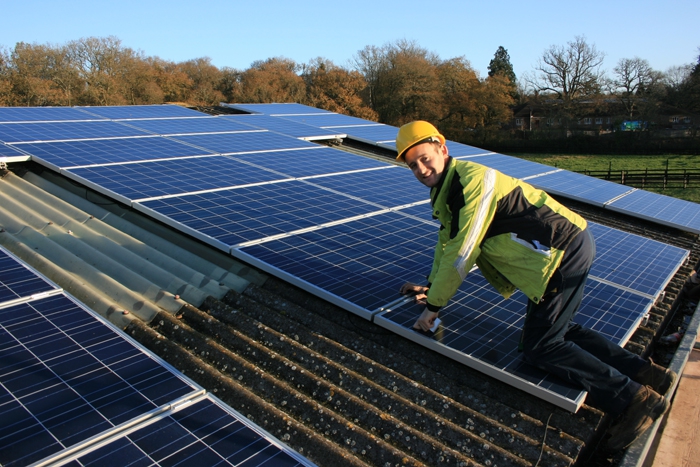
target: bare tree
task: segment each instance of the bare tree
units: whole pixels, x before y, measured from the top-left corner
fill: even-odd
[[[528,83],[537,94],[552,93],[562,102],[564,110],[571,112],[576,101],[599,93],[601,88],[603,73],[601,69],[605,54],[592,45],[588,44],[583,36],[578,36],[572,41],[568,42],[566,46],[553,45],[544,52],[535,68],[535,73],[527,77]]]
[[[631,59],[626,58],[620,59],[613,71],[615,76],[609,81],[611,93],[616,94],[625,108],[627,115],[631,118],[640,111],[640,107],[650,108],[654,108],[661,91],[662,73],[652,69],[647,60],[636,57]]]

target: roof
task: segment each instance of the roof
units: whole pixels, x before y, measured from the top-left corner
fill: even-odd
[[[11,165],[14,172],[0,181],[0,193],[20,204],[12,212],[20,217],[12,229],[4,207],[2,242],[75,295],[125,327],[128,333],[208,390],[319,465],[443,465],[449,463],[468,465],[535,465],[565,465],[588,462],[606,425],[603,414],[585,406],[575,415],[497,381],[379,327],[300,288],[264,274],[205,245],[38,166],[26,163]],[[165,273],[177,269],[163,258],[163,266],[139,277],[152,277],[154,286],[139,285],[139,295],[124,300],[131,305],[114,305],[115,297],[136,290],[128,278],[117,280],[107,298],[97,292],[108,285],[90,285],[95,275],[115,275],[116,267],[80,243],[92,233],[78,232],[77,225],[100,225],[94,236],[107,237],[150,260],[158,252],[192,268],[190,279],[178,286],[179,295],[168,291]],[[592,220],[692,250],[691,261],[698,260],[697,236],[579,203],[566,203]],[[653,308],[649,321],[639,328],[627,346],[639,354],[651,352],[654,337],[666,326],[689,266],[683,266],[667,286],[664,300]],[[69,231],[77,233],[69,255],[55,255],[53,240]],[[347,141],[353,151],[369,153],[367,146]],[[141,273],[142,263],[134,263],[126,269]],[[124,250],[117,249],[108,256],[125,257]],[[75,266],[83,261],[98,269]],[[175,305],[168,311],[163,308],[166,301]],[[207,261],[195,267],[196,257]],[[128,316],[115,311],[130,308]],[[143,243],[153,250],[140,250]]]

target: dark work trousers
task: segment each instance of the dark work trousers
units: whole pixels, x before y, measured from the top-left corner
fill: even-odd
[[[555,375],[588,391],[587,404],[618,416],[625,408],[641,385],[629,379],[647,364],[645,360],[613,343],[597,332],[574,323],[573,318],[581,303],[588,274],[595,255],[595,243],[589,231],[585,230],[577,235],[566,250],[560,266],[550,281],[543,299],[537,304],[529,300],[522,338],[523,351],[527,361]]]

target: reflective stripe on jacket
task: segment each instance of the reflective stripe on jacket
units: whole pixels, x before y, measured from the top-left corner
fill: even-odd
[[[428,306],[433,312],[447,304],[473,265],[477,264],[485,278],[507,299],[518,288],[533,302],[539,302],[553,273],[558,267],[566,247],[577,234],[586,228],[586,220],[560,204],[546,193],[522,181],[476,163],[449,158],[441,182],[431,189],[431,202],[434,216],[441,224],[429,281],[431,285],[427,295]]]

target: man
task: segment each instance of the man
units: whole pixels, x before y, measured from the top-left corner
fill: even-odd
[[[572,320],[581,302],[585,284],[595,253],[595,246],[584,219],[541,191],[524,182],[473,162],[455,160],[449,156],[444,137],[429,122],[415,121],[400,127],[396,141],[399,161],[404,161],[419,181],[429,188],[433,215],[441,224],[428,285],[405,283],[399,292],[415,296],[418,302],[426,305],[414,325],[415,329],[429,331],[442,308],[452,298],[469,270],[476,263],[486,279],[507,299],[518,288],[529,298],[520,346],[527,361],[587,390],[589,403],[619,418],[610,430],[609,447],[616,450],[627,447],[667,410],[668,403],[662,395],[672,386],[676,374],[623,349],[596,332],[577,325]]]

